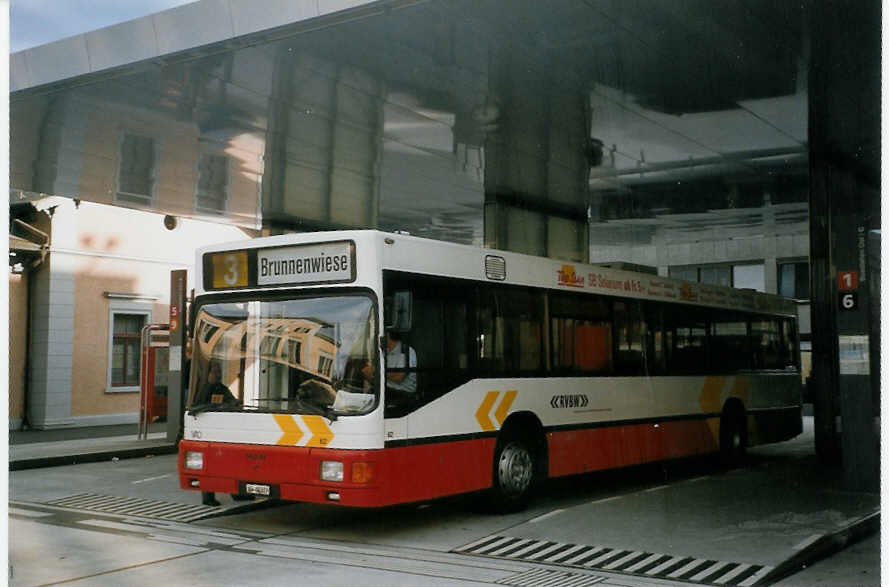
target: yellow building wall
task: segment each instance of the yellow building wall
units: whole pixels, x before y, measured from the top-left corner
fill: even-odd
[[[163,225],[163,215],[154,213],[83,202],[74,213],[76,249],[52,254],[68,254],[75,258],[74,308],[74,340],[72,362],[71,417],[132,413],[139,411],[139,393],[115,392],[108,389],[111,313],[116,306],[139,306],[139,310],[150,310],[152,323],[167,323],[169,319],[170,272],[174,269],[188,269],[189,287],[192,288],[194,256],[197,248],[208,244],[249,238],[245,231],[233,226],[184,219],[175,230],[167,230]],[[125,313],[130,310],[117,308]]]
[[[105,293],[159,296],[162,300],[144,302],[145,309],[152,311],[151,322],[156,323],[168,323],[170,267],[162,265],[109,258],[83,256],[78,259],[75,283],[75,314],[74,325],[75,339],[73,361],[71,411],[73,417],[139,411],[139,394],[130,392],[108,392],[109,348],[112,302]]]

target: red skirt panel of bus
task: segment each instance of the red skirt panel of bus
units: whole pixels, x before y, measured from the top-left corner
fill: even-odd
[[[488,488],[491,483],[491,468],[495,438],[424,444],[375,450],[347,450],[189,441],[180,441],[179,466],[180,488],[233,494],[239,492],[243,482],[274,486],[280,499],[318,503],[334,503],[351,506],[374,507],[418,501]],[[325,460],[342,462],[345,480],[341,482],[321,481],[320,476],[321,463]],[[184,456],[187,451],[203,452],[203,469],[192,470],[184,468]],[[372,475],[367,482],[352,482],[351,474],[355,463],[366,463],[357,467],[366,474],[369,469]],[[336,502],[330,498],[332,492],[340,496]]]
[[[696,419],[593,428],[551,432],[547,434],[549,454],[549,476],[555,477],[592,471],[629,466],[642,463],[712,452],[718,449],[717,437],[706,420]]]

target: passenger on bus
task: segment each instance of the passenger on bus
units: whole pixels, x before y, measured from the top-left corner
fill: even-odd
[[[405,372],[404,369],[417,368],[417,357],[413,348],[403,343],[399,333],[387,331],[386,370],[387,387],[407,393],[416,393],[417,385],[417,374],[413,372]]]

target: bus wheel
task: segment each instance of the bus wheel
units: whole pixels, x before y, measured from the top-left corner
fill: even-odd
[[[745,457],[747,440],[746,427],[746,419],[743,408],[735,406],[727,406],[721,417],[720,426],[720,459],[724,465],[732,467],[742,466]]]
[[[525,441],[517,439],[506,440],[499,442],[494,461],[494,473],[492,499],[492,506],[497,511],[504,512],[518,511],[526,506],[531,490],[534,478],[535,468],[533,453]]]

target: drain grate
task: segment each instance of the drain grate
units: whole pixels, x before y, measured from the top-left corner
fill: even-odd
[[[45,502],[47,505],[101,512],[183,522],[189,522],[197,520],[218,512],[219,508],[201,505],[180,504],[155,500],[142,499],[86,493]]]
[[[533,569],[496,581],[497,584],[519,587],[584,587],[602,582],[605,578],[600,576],[549,570],[550,569]]]
[[[564,565],[587,569],[623,573],[652,578],[693,581],[698,583],[722,586],[755,587],[774,569],[770,566],[729,562],[619,549],[604,547],[493,535],[452,550],[457,553]],[[555,577],[551,577],[555,585],[575,585],[569,582],[562,583]],[[544,583],[521,583],[520,585],[540,585]],[[519,585],[510,581],[509,585]]]

